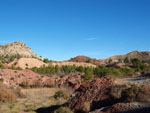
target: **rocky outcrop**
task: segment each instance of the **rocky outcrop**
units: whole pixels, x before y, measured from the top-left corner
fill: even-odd
[[[8,44],[1,46],[0,47],[0,55],[3,56],[1,55],[6,56],[6,55],[11,56],[15,56],[20,55],[18,56],[32,58],[34,57],[35,58],[41,59],[41,57],[37,56],[33,51],[22,42],[16,42],[14,43]]]
[[[74,94],[68,102],[67,102],[66,106],[67,106],[72,109],[74,109],[76,113],[81,113],[86,111],[83,110],[90,106],[90,109],[89,110],[95,109],[103,107],[107,105],[110,105],[115,102],[110,98],[110,97],[108,93],[108,91],[110,87],[113,83],[113,79],[109,77],[105,77],[100,79],[98,78],[97,78],[94,80],[88,83],[85,83],[80,86],[79,89],[76,90],[75,95]]]

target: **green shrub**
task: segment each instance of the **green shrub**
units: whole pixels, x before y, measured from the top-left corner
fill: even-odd
[[[130,68],[123,68],[120,70],[123,76],[133,75],[134,74],[134,70]]]
[[[5,69],[5,67],[1,62],[0,65],[0,69]]]
[[[2,78],[0,78],[0,83],[3,83],[4,81],[4,79]]]
[[[46,57],[43,61],[43,62],[48,63],[49,61]]]
[[[129,63],[130,62],[127,56],[124,60],[124,63]]]
[[[98,77],[109,76],[121,76],[121,74],[120,70],[113,67],[99,66],[100,67],[96,67],[94,71],[94,74],[98,76]]]
[[[139,59],[135,58],[130,60],[132,61],[131,62],[134,68],[136,68],[140,67],[141,63],[142,63]]]
[[[92,80],[94,77],[93,73],[93,69],[91,68],[85,68],[85,74],[82,78],[85,80],[83,81],[87,81],[85,82]]]

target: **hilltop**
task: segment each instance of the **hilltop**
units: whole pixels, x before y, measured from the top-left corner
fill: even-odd
[[[37,56],[27,45],[22,42],[15,42],[13,43],[0,46],[0,56],[16,56],[28,58],[36,58],[41,59],[41,57]]]

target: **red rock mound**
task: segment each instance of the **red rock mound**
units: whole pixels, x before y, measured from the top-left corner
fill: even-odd
[[[88,83],[86,83],[82,84],[76,92],[75,96],[74,96],[70,99],[66,105],[72,109],[74,109],[76,113],[80,113],[84,112],[84,108],[85,109],[89,108],[89,110],[95,109],[98,107],[100,108],[105,106],[108,105],[112,105],[110,104],[114,102],[113,101],[110,97],[108,93],[109,92],[108,90],[112,85],[114,80],[112,78],[108,77],[103,77],[105,78],[97,78],[94,80]],[[88,111],[88,110],[86,111],[87,113]]]

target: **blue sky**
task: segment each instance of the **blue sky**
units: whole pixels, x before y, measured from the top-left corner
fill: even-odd
[[[113,55],[124,54],[135,50],[144,51],[150,51],[150,0],[0,0],[0,45],[17,41],[22,41],[25,43],[40,56],[54,60],[60,61],[62,60],[66,60],[79,55],[83,55],[99,59],[107,58]]]

